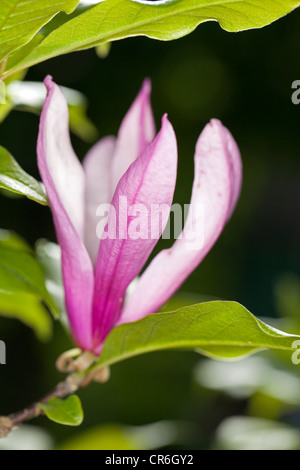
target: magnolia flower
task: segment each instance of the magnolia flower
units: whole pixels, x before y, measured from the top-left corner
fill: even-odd
[[[48,77],[44,80],[48,92],[41,116],[37,148],[39,170],[50,202],[57,237],[62,253],[62,267],[66,308],[74,341],[82,349],[99,354],[108,333],[117,325],[137,320],[156,312],[172,295],[209,252],[234,210],[240,191],[242,175],[240,152],[230,132],[217,120],[213,120],[205,127],[198,140],[195,153],[195,173],[189,212],[182,234],[170,248],[159,253],[137,280],[133,293],[125,300],[127,288],[140,273],[165,227],[165,222],[161,224],[157,238],[150,236],[151,223],[147,237],[104,237],[100,240],[96,230],[98,220],[97,207],[110,202],[117,216],[125,217],[127,230],[135,215],[122,211],[120,200],[126,195],[128,206],[142,204],[147,208],[161,204],[171,208],[175,186],[177,170],[177,147],[175,134],[166,114],[162,117],[161,130],[156,134],[150,99],[150,82],[146,80],[122,122],[117,138],[111,136],[103,138],[89,151],[81,164],[75,154],[70,141],[67,103],[59,87]],[[196,211],[199,204],[205,209],[204,240],[195,250],[189,250],[187,246],[194,228],[203,216]],[[119,217],[113,219],[110,210],[107,221],[118,231]]]

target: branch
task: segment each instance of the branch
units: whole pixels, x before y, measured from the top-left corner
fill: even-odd
[[[56,364],[57,368],[62,372],[67,372],[74,371],[62,382],[58,383],[56,387],[42,398],[21,411],[5,416],[0,416],[0,438],[7,436],[10,432],[22,423],[30,420],[44,414],[43,410],[40,408],[39,403],[45,404],[52,398],[63,398],[75,392],[80,388],[86,387],[88,385],[93,381],[103,383],[107,381],[109,377],[109,371],[107,368],[103,369],[95,369],[86,373],[85,372],[91,365],[95,361],[96,357],[89,352],[85,352],[74,361],[74,354],[78,353],[78,350],[72,350],[59,357]]]

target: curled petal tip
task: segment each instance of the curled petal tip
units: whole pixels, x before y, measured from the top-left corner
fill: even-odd
[[[53,77],[51,75],[47,75],[44,80],[44,83],[46,87],[48,90],[52,88],[54,86]]]
[[[168,118],[168,114],[166,113],[162,116],[162,120],[161,123],[162,121],[162,126],[167,125],[165,124],[170,124],[171,126],[171,124]]]
[[[206,125],[203,130],[204,135],[206,131],[207,132],[223,132],[221,131],[226,128],[224,126],[222,123],[219,119],[213,118]],[[199,140],[198,141],[199,143]]]
[[[210,125],[214,127],[215,126],[219,126],[221,125],[222,127],[222,124],[220,120],[215,118],[212,118],[209,123]]]
[[[162,139],[165,141],[165,145],[171,146],[169,150],[173,151],[172,152],[172,154],[174,154],[173,149],[175,149],[176,158],[175,156],[175,158],[177,162],[177,141],[174,129],[171,123],[168,118],[168,115],[165,113],[162,118],[161,123],[161,128],[158,134],[157,135],[156,140],[160,140]],[[167,148],[166,146],[166,152],[167,150],[168,146]]]

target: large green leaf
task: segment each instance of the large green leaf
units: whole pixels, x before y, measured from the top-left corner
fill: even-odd
[[[179,38],[191,32],[200,24],[207,21],[218,21],[222,28],[231,32],[263,27],[271,23],[299,6],[299,0],[253,0],[249,2],[242,0],[179,0],[163,5],[147,5],[128,0],[107,0],[99,3],[53,30],[27,57],[14,68],[24,68],[64,53],[96,46],[108,42],[128,37],[143,35],[152,38],[162,40],[171,40]],[[13,72],[8,67],[8,74]]]
[[[43,205],[47,205],[48,203],[47,197],[43,187],[40,183],[22,169],[9,152],[4,148],[0,146],[0,187],[27,197]]]
[[[39,404],[40,408],[44,411],[47,417],[51,420],[58,423],[71,426],[77,426],[81,424],[83,420],[83,412],[81,402],[78,396],[72,395],[65,399],[52,398],[45,404],[41,403]]]
[[[104,348],[96,365],[104,367],[137,355],[159,350],[176,349],[195,350],[214,359],[236,359],[267,348],[284,350],[293,352],[292,342],[300,336],[290,335],[277,330],[259,320],[244,307],[236,302],[220,301],[212,301],[180,309],[174,312],[150,315],[139,321],[119,326],[114,329],[105,341]]]
[[[54,315],[57,315],[57,308],[52,299],[45,286],[44,275],[41,267],[34,257],[32,252],[29,247],[18,242],[18,238],[12,236],[7,238],[0,239],[0,295],[3,294],[6,305],[10,298],[9,296],[19,296],[28,295],[33,296],[45,302]],[[17,304],[15,306],[16,315],[20,318],[21,311],[18,305],[18,300],[16,300]],[[11,297],[11,307],[13,307],[14,300]],[[23,321],[28,322],[28,315]],[[12,309],[7,313],[12,313]]]
[[[69,14],[77,5],[79,0],[57,0],[54,2],[51,0],[33,0],[29,1],[19,0],[3,0],[0,5],[0,61],[14,51],[30,41],[43,25],[50,21],[58,12],[63,11]]]

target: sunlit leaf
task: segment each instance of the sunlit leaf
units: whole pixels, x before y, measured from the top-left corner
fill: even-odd
[[[92,6],[71,20],[67,21],[49,34],[34,51],[18,64],[15,68],[23,68],[62,54],[85,48],[94,47],[100,44],[128,37],[143,35],[152,38],[162,40],[173,40],[190,33],[200,24],[209,21],[218,21],[221,27],[228,31],[233,32],[263,27],[283,16],[299,6],[299,0],[255,0],[250,3],[243,0],[220,0],[216,2],[209,0],[180,0],[161,5],[154,5],[144,4],[128,0],[107,0]]]
[[[18,0],[6,0],[1,2],[0,9],[0,61],[18,48],[29,42],[40,29],[45,24],[55,15],[62,10],[69,13],[77,6],[79,0],[58,0],[54,2],[51,0],[34,0],[30,1]]]
[[[37,33],[32,39],[32,40],[9,55],[7,63],[6,68],[13,68],[16,64],[22,60],[28,55],[40,44],[45,37],[42,33]],[[10,80],[6,80],[5,83],[8,84]],[[20,77],[19,80],[21,79]]]

